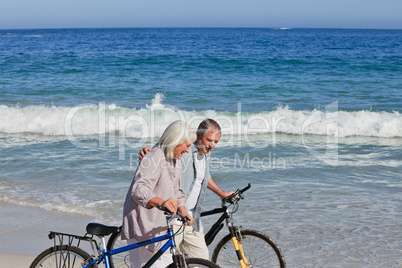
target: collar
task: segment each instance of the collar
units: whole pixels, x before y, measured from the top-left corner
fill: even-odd
[[[196,143],[194,142],[192,145],[191,149],[192,149],[191,151],[193,159],[197,156],[195,155],[198,154],[198,151]],[[207,158],[209,155],[210,154],[205,154],[205,156],[206,160]]]

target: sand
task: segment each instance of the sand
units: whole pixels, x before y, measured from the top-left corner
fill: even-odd
[[[0,268],[28,268],[35,257],[45,250],[53,245],[53,241],[48,238],[49,231],[56,231],[66,233],[70,233],[78,235],[84,235],[87,223],[94,221],[89,217],[85,216],[54,212],[43,210],[38,208],[14,205],[8,203],[0,202]],[[84,246],[84,250],[90,250],[90,248]]]
[[[30,264],[31,264],[35,257],[36,256],[20,255],[10,254],[6,254],[0,253],[0,261],[1,267],[8,268],[24,268],[24,267],[28,268]]]

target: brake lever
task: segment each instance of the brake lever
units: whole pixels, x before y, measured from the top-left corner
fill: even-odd
[[[194,224],[192,223],[191,222],[190,218],[187,216],[182,215],[182,214],[178,212],[175,214],[179,216],[179,220],[183,222],[185,224],[187,224],[191,226],[195,229],[196,228]]]

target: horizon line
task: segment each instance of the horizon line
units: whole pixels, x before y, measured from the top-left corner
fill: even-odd
[[[279,30],[306,29],[330,29],[337,30],[335,29],[352,30],[402,30],[402,28],[377,28],[369,27],[365,28],[359,27],[286,27],[268,26],[270,27],[258,26],[253,27],[247,26],[187,26],[128,26],[111,26],[109,27],[43,27],[21,28],[0,28],[1,31],[8,30],[48,30],[83,29],[256,29]]]

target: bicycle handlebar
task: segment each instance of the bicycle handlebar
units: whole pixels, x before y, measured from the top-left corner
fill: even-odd
[[[251,184],[249,182],[248,185],[244,188],[241,190],[240,191],[241,194],[251,188]]]
[[[241,189],[238,189],[232,194],[226,197],[222,198],[222,204],[227,203],[233,203],[235,199],[240,199],[242,198],[241,194],[242,194],[246,191],[251,188],[251,184],[249,182],[248,185],[244,188],[240,190]]]
[[[157,207],[160,210],[164,212],[164,214],[169,216],[173,219],[174,218],[176,218],[185,223],[190,223],[191,225],[191,220],[186,216],[183,215],[177,211],[178,212],[174,213],[170,211],[165,207],[161,205]]]

